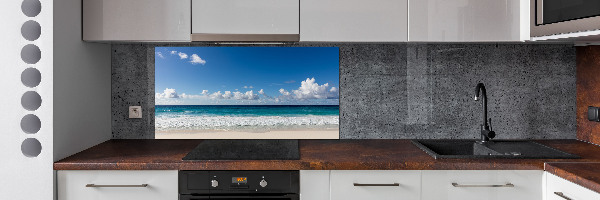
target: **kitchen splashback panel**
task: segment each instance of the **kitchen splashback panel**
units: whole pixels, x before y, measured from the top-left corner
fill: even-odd
[[[499,139],[574,139],[576,135],[576,88],[575,49],[572,45],[554,44],[326,44],[297,44],[288,46],[334,46],[340,48],[340,139],[414,138],[431,139],[478,139],[481,111],[481,102],[472,101],[477,82],[484,82],[488,90],[489,116]],[[154,139],[154,46],[215,46],[199,44],[112,44],[112,132],[114,139]],[[141,105],[143,110],[142,119],[128,119],[128,106]]]

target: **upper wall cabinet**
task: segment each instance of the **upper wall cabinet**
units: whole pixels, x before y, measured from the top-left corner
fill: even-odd
[[[83,0],[83,40],[88,41],[190,41],[191,26],[190,22],[191,16],[190,0]]]
[[[530,39],[529,0],[411,0],[409,3],[409,41],[424,42],[471,42],[494,41],[522,41]]]
[[[321,41],[344,42],[406,42],[408,34],[408,15],[407,0],[302,0],[300,7],[301,16],[300,25],[300,41]]]
[[[192,0],[192,41],[299,41],[300,0]]]

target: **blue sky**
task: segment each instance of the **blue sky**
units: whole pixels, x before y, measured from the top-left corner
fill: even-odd
[[[335,47],[155,47],[155,105],[339,105],[339,49]]]

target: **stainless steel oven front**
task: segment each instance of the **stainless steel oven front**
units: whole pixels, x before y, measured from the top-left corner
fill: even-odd
[[[596,30],[600,29],[600,0],[530,0],[531,4],[531,36],[534,37],[546,36],[579,32]]]

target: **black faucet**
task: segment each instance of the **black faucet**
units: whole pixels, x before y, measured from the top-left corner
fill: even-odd
[[[481,141],[479,142],[483,143],[488,142],[495,137],[495,133],[491,128],[491,118],[489,119],[490,123],[488,125],[487,110],[487,96],[485,87],[483,83],[478,83],[476,87],[476,91],[475,95],[474,100],[477,101],[480,99],[480,92],[481,90],[483,112],[482,115],[483,119],[483,123],[481,125]]]

